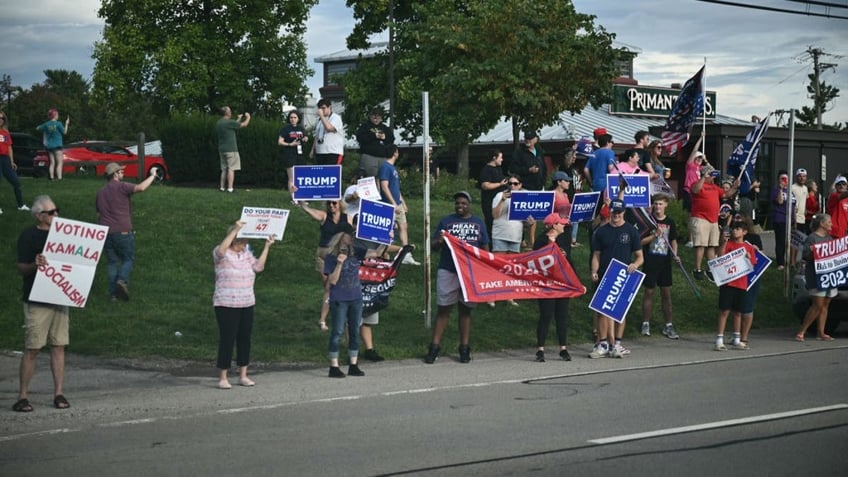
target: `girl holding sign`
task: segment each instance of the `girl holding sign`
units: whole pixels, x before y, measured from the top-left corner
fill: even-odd
[[[806,313],[800,329],[795,337],[796,341],[803,342],[807,330],[814,320],[817,325],[818,340],[827,341],[833,341],[832,337],[825,333],[825,325],[827,321],[828,310],[831,299],[837,295],[838,288],[818,289],[812,250],[815,244],[832,240],[830,234],[832,227],[831,215],[826,214],[815,214],[812,219],[811,228],[812,232],[808,235],[804,245],[802,258],[806,261],[805,270],[805,282],[811,298],[811,304]]]
[[[347,327],[348,333],[348,353],[349,361],[348,376],[365,376],[357,365],[359,344],[359,332],[362,320],[363,300],[361,281],[359,277],[359,269],[366,249],[353,248],[353,228],[349,223],[339,227],[339,232],[331,238],[330,251],[325,258],[323,274],[327,277],[332,325],[328,348],[328,356],[330,360],[329,378],[343,378],[347,375],[339,368],[339,354],[342,337]]]

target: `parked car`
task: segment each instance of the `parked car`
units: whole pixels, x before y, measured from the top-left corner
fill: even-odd
[[[64,155],[63,174],[86,173],[93,173],[97,175],[103,175],[107,164],[113,162],[126,166],[124,173],[125,177],[139,178],[138,155],[120,143],[101,141],[85,141],[74,143],[66,144],[64,148]],[[152,167],[156,167],[159,179],[169,179],[168,170],[164,159],[161,155],[145,154],[141,178],[147,177]],[[42,164],[46,167],[48,159],[45,153],[36,157],[36,162]]]
[[[833,334],[836,330],[841,322],[848,322],[848,285],[844,285],[838,289],[838,295],[832,299],[828,308],[828,319],[825,326],[825,334]],[[800,266],[798,271],[793,280],[793,288],[792,292],[793,300],[793,310],[797,318],[802,322],[811,301],[806,285],[804,271],[804,266]],[[815,332],[815,321],[808,331]]]
[[[18,167],[17,171],[19,175],[29,175],[35,177],[47,176],[47,163],[40,164],[36,164],[35,157],[40,153],[44,154],[44,147],[42,141],[32,135],[24,133],[11,132],[13,153],[15,162]]]

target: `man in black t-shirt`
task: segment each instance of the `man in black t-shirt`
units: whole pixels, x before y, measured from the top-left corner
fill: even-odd
[[[503,156],[501,151],[497,149],[493,149],[490,153],[490,161],[482,168],[479,179],[481,191],[481,206],[488,234],[492,236],[493,217],[492,212],[492,203],[497,193],[507,188],[506,181],[502,168]]]

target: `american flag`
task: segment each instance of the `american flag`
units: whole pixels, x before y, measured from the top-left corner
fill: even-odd
[[[741,176],[741,183],[739,189],[741,194],[746,195],[749,191],[754,175],[755,167],[759,149],[760,141],[767,131],[772,113],[769,113],[765,118],[756,124],[752,131],[749,132],[744,141],[739,143],[732,153],[727,162],[727,173],[732,176],[737,177]]]
[[[690,127],[703,112],[704,108],[704,82],[705,64],[695,75],[686,82],[674,104],[661,136],[665,150],[667,155],[676,155],[679,147],[688,141]]]

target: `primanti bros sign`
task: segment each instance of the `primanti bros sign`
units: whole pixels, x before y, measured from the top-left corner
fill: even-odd
[[[612,93],[613,99],[610,106],[610,114],[619,115],[631,115],[664,118],[668,117],[681,90],[678,89],[644,86],[620,85],[614,84]],[[705,102],[706,119],[715,119],[716,113],[716,92],[707,90]]]

